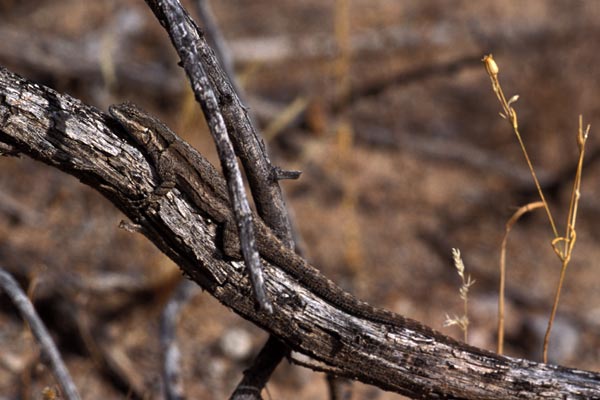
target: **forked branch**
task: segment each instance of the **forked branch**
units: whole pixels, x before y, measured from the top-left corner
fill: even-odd
[[[397,324],[379,323],[347,313],[333,306],[303,286],[276,265],[265,264],[266,288],[269,296],[277,301],[273,316],[255,311],[248,280],[239,264],[221,258],[214,229],[178,191],[161,199],[158,211],[154,213],[138,208],[139,200],[152,193],[156,183],[151,166],[138,149],[128,142],[116,122],[101,112],[74,99],[45,87],[28,82],[0,67],[0,150],[9,155],[23,154],[65,171],[99,191],[141,227],[141,231],[180,266],[186,274],[227,307],[271,333],[291,348],[320,362],[336,375],[352,378],[415,398],[467,398],[471,399],[510,398],[600,398],[600,374],[505,357],[458,342],[410,319],[396,316]]]

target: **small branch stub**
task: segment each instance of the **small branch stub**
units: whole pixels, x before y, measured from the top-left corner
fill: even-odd
[[[293,170],[286,170],[279,167],[273,167],[273,175],[276,180],[294,180],[298,179],[301,175],[303,171]]]

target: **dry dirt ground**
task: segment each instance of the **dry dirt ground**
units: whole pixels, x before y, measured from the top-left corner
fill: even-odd
[[[305,105],[301,113],[267,139],[273,157],[280,166],[304,171],[300,181],[283,183],[308,258],[328,276],[363,299],[421,321],[451,336],[462,337],[457,327],[443,328],[445,315],[462,313],[458,278],[450,260],[451,248],[460,248],[468,271],[476,281],[469,295],[470,344],[495,350],[499,250],[506,221],[519,206],[538,199],[521,153],[509,125],[497,115],[500,109],[480,59],[491,51],[501,68],[500,78],[506,93],[521,95],[515,106],[524,138],[562,232],[577,158],[575,137],[579,113],[592,125],[583,177],[575,251],[566,278],[550,351],[551,362],[591,370],[600,370],[600,226],[599,103],[600,67],[600,3],[593,1],[406,1],[382,0],[316,1],[221,0],[212,2],[250,106],[264,130],[292,103]],[[180,275],[177,267],[141,236],[117,228],[123,216],[106,200],[68,175],[27,159],[1,158],[0,163],[0,261],[29,291],[58,344],[84,399],[159,398],[158,317]],[[79,98],[104,110],[112,103],[131,100],[152,111],[214,161],[214,148],[165,34],[142,1],[4,0],[0,2],[0,64],[23,76]],[[190,398],[226,398],[268,335],[199,291],[182,312],[179,328],[186,390]],[[543,336],[561,266],[550,247],[551,231],[542,211],[537,211],[518,223],[508,241],[506,354],[539,360]],[[0,399],[41,399],[43,388],[56,386],[25,327],[5,296],[0,299]],[[265,392],[267,398],[327,399],[324,375],[284,363],[276,371]],[[357,383],[354,398],[397,399],[402,397]]]

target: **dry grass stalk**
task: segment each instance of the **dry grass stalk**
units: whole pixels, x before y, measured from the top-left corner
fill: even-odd
[[[469,323],[468,314],[468,292],[470,288],[476,281],[471,279],[470,275],[464,275],[465,267],[461,257],[459,249],[453,248],[452,251],[452,255],[455,267],[459,276],[460,276],[462,283],[458,293],[463,302],[463,315],[459,317],[455,315],[455,316],[451,318],[447,315],[443,326],[450,326],[457,325],[463,332],[465,342],[467,342],[468,336],[468,327]]]
[[[499,289],[498,312],[498,329],[497,334],[498,338],[497,345],[497,354],[503,354],[504,330],[504,303],[506,266],[506,247],[509,234],[513,226],[520,218],[523,214],[545,206],[542,201],[537,201],[523,206],[516,211],[506,223],[505,233],[502,241],[500,259],[500,282]]]
[[[541,200],[544,204],[545,210],[555,237],[559,237],[555,222],[544,195],[540,184],[527,151],[519,131],[517,114],[512,105],[519,99],[518,95],[513,96],[507,101],[500,85],[498,78],[499,70],[491,54],[483,58],[487,72],[492,82],[493,89],[503,109],[504,113],[500,113],[501,117],[509,121],[517,138],[531,174],[539,194]]]
[[[266,142],[270,142],[276,138],[278,134],[282,132],[287,127],[302,113],[305,111],[309,103],[309,99],[305,97],[301,96],[297,97],[277,115],[275,117],[263,131],[263,136]]]
[[[568,266],[576,240],[576,232],[575,228],[580,192],[583,162],[585,150],[585,144],[587,140],[590,128],[588,124],[584,132],[582,116],[580,114],[579,119],[579,127],[577,137],[577,142],[579,151],[579,155],[575,179],[571,196],[566,226],[566,232],[564,237],[557,237],[552,242],[553,249],[562,262],[561,271],[554,299],[554,301],[543,344],[543,360],[547,363],[547,356],[549,341],[552,325],[556,315],[562,287]],[[558,248],[560,243],[565,244],[562,249]]]
[[[337,56],[334,61],[334,73],[336,81],[335,96],[335,101],[341,103],[348,95],[350,87],[350,62],[351,50],[350,46],[351,42],[350,31],[350,0],[336,0],[334,8],[334,20],[335,40],[338,52]]]
[[[551,314],[544,339],[543,350],[543,360],[547,363],[547,353],[550,334],[555,317],[567,267],[570,260],[576,239],[576,233],[575,226],[579,201],[582,170],[585,145],[590,129],[589,124],[584,131],[581,115],[579,119],[579,128],[577,136],[577,143],[579,151],[579,158],[566,224],[566,232],[564,236],[559,235],[551,212],[542,190],[521,136],[518,127],[517,113],[512,106],[518,99],[518,95],[513,96],[507,101],[498,79],[499,69],[491,54],[483,58],[486,70],[491,80],[493,89],[503,109],[501,116],[509,121],[517,138],[531,173],[553,232],[554,238],[551,243],[553,250],[561,261],[562,267]]]

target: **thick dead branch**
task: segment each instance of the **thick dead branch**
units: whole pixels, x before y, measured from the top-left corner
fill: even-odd
[[[226,306],[268,331],[293,349],[325,364],[331,372],[416,398],[462,398],[466,399],[517,398],[600,398],[600,374],[506,357],[460,343],[412,320],[397,317],[399,323],[393,325],[375,322],[348,314],[324,301],[276,266],[264,263],[268,294],[277,304],[272,315],[255,311],[249,282],[240,263],[223,260],[213,224],[201,216],[177,190],[161,198],[158,211],[139,209],[138,201],[151,193],[158,182],[151,167],[138,150],[124,139],[123,133],[114,121],[104,114],[72,98],[24,80],[0,67],[0,142],[9,154],[21,153],[72,174],[99,191],[142,227],[142,232],[179,265],[186,274]]]

